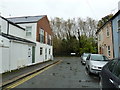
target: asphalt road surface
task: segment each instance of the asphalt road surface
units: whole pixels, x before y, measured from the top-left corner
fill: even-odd
[[[33,76],[28,79],[23,79],[25,80],[21,81],[17,84],[13,84],[14,88],[99,88],[99,77],[95,75],[93,75],[89,76],[86,71],[85,68],[85,66],[81,64],[80,59],[79,57],[56,57],[58,58],[53,58],[57,60],[63,60],[60,63],[53,66],[40,73],[37,73],[37,74]]]

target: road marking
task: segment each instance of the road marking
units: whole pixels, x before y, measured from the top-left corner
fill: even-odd
[[[11,89],[9,88],[14,88],[23,83],[31,79],[39,74],[40,74],[45,71],[54,66],[60,63],[61,63],[62,60],[60,60],[60,61],[50,66],[49,66],[42,70],[38,72],[26,77],[19,81],[9,86],[2,90],[6,90],[6,88]]]

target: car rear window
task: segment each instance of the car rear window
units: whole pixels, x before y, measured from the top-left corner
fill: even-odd
[[[117,63],[119,61],[115,60],[111,60],[113,61],[110,61],[107,65],[110,72],[112,72],[114,67]]]
[[[102,61],[107,60],[109,59],[105,56],[101,55],[91,55],[91,60],[101,60]]]
[[[112,73],[118,77],[120,78],[120,61],[114,66],[113,71]]]

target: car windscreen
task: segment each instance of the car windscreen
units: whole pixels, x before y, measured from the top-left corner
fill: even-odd
[[[108,58],[106,56],[100,55],[91,55],[91,60],[100,61],[108,61]]]
[[[88,57],[89,54],[84,54],[83,57]]]

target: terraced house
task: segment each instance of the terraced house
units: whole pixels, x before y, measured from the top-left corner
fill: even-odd
[[[53,53],[52,48],[53,50],[52,41],[52,31],[50,27],[50,25],[48,19],[46,15],[42,15],[38,16],[29,16],[19,17],[7,18],[1,17],[0,19],[2,23],[0,25],[1,32],[0,37],[1,42],[0,45],[0,54],[2,58],[1,59],[2,68],[0,71],[2,73],[16,69],[26,66],[27,66],[39,63],[50,60],[54,59],[53,58]],[[3,47],[7,47],[7,49],[5,48]],[[2,66],[5,65],[6,63],[6,66]],[[14,43],[11,43],[12,42]]]
[[[120,10],[108,21],[99,29],[98,29],[96,33],[98,37],[98,53],[106,55],[107,57],[111,59],[114,58],[119,58],[120,56]]]

